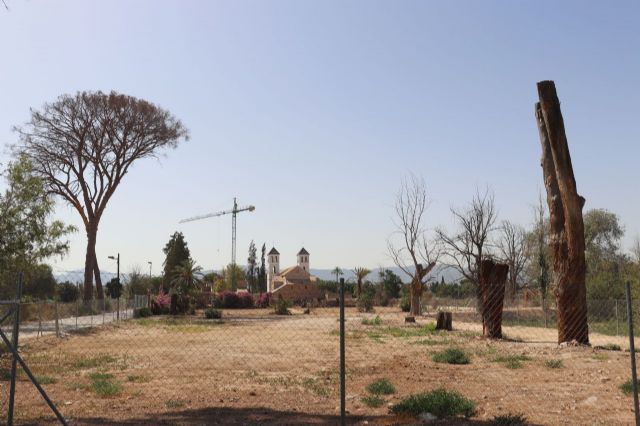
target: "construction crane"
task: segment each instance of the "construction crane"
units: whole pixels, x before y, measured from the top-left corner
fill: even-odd
[[[231,272],[232,289],[237,289],[236,274],[235,275],[236,257],[236,217],[237,213],[247,211],[252,212],[256,209],[253,205],[238,208],[236,198],[234,198],[233,207],[231,210],[227,210],[214,213],[210,213],[181,220],[180,223],[195,221],[212,217],[216,217],[229,214],[232,214],[232,256],[231,263],[233,268]]]

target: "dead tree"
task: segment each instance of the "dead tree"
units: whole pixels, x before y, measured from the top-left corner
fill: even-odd
[[[412,175],[404,180],[396,198],[395,208],[396,214],[396,233],[402,241],[397,247],[390,238],[388,242],[388,249],[394,263],[406,274],[411,278],[410,289],[410,315],[421,315],[421,297],[425,289],[427,276],[435,266],[439,256],[439,245],[428,241],[423,221],[425,212],[429,204],[424,180]]]
[[[503,221],[501,227],[501,235],[497,243],[500,258],[509,266],[509,273],[507,282],[506,295],[509,300],[514,300],[519,282],[524,270],[527,258],[526,253],[526,232],[523,227],[515,224],[509,221]]]
[[[459,229],[453,234],[449,234],[442,229],[437,230],[437,235],[442,244],[444,253],[448,259],[448,264],[453,267],[465,278],[475,285],[478,299],[480,299],[479,287],[480,277],[480,263],[488,254],[490,243],[490,235],[494,230],[494,226],[497,216],[493,192],[487,188],[482,194],[478,189],[467,209],[450,208]]]
[[[550,216],[550,247],[553,254],[553,286],[556,298],[557,310],[558,343],[574,341],[581,344],[589,344],[587,318],[585,244],[584,226],[582,212],[585,199],[578,194],[570,156],[560,104],[553,81],[542,81],[537,84],[539,102],[534,105],[542,149],[541,167],[542,166]]]
[[[482,317],[484,337],[497,339],[502,338],[502,329],[501,329],[506,281],[509,270],[509,266],[505,264],[496,263],[492,260],[486,259],[481,261],[480,268],[480,280],[479,284],[481,300],[480,306]]]

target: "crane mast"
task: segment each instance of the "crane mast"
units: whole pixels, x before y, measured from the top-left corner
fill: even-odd
[[[251,205],[244,207],[238,207],[236,198],[234,196],[233,209],[196,216],[182,220],[178,223],[184,223],[208,218],[212,217],[216,217],[228,214],[232,214],[232,235],[231,266],[232,264],[231,279],[232,288],[235,292],[237,288],[236,273],[235,275],[236,265],[236,217],[238,213],[246,211],[253,212],[256,208]]]

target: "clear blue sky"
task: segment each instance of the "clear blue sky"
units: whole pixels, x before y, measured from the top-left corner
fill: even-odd
[[[434,201],[428,215],[429,227],[451,227],[450,206],[466,204],[477,186],[490,185],[495,191],[500,217],[528,225],[542,180],[539,141],[533,113],[537,80],[555,79],[561,100],[579,191],[587,200],[586,208],[605,207],[620,215],[627,232],[626,245],[640,232],[638,194],[640,150],[640,4],[636,1],[596,2],[572,1],[135,1],[81,1],[7,0],[10,11],[0,10],[2,65],[0,73],[0,143],[16,142],[11,126],[28,120],[29,108],[79,90],[114,90],[146,99],[172,111],[191,130],[191,140],[160,160],[141,160],[125,179],[107,209],[99,230],[98,253],[102,269],[115,270],[106,257],[120,251],[124,270],[151,261],[157,273],[164,257],[161,250],[172,231],[183,230],[195,259],[207,269],[229,262],[231,217],[178,225],[181,218],[231,207],[233,197],[258,209],[238,216],[238,258],[244,261],[250,239],[277,245],[285,266],[295,262],[295,255],[302,244],[310,251],[312,267],[389,265],[385,242],[392,229],[392,202],[402,176],[410,171],[424,177]],[[54,265],[59,270],[82,268],[86,239],[82,231],[73,237],[70,255]],[[57,215],[72,223],[81,224],[75,212],[62,204]]]

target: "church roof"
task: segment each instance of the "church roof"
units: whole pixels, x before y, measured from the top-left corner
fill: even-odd
[[[268,255],[278,255],[280,254],[275,248],[274,246],[269,252]]]
[[[304,247],[298,252],[298,255],[309,255],[309,254]]]
[[[278,274],[278,276],[283,277],[287,277],[290,275],[302,275],[308,277],[310,276],[310,273],[305,270],[299,266],[297,264],[296,266],[292,266],[285,269]]]

